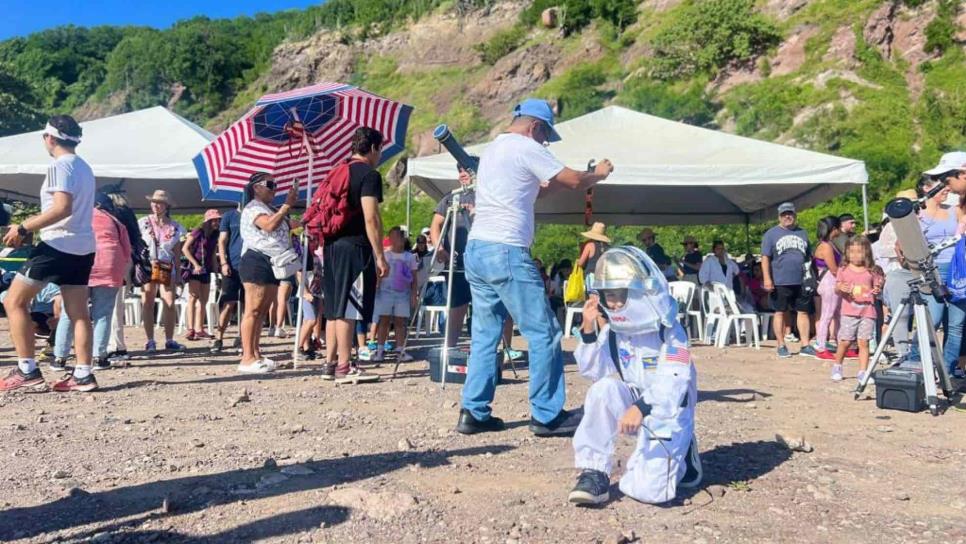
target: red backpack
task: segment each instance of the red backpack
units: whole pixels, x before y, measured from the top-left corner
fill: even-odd
[[[350,169],[351,165],[365,162],[359,159],[346,159],[330,170],[326,178],[319,184],[303,217],[302,222],[306,230],[307,235],[317,244],[321,244],[324,239],[337,236],[344,230],[351,219],[361,213],[361,209],[353,208],[349,205]]]

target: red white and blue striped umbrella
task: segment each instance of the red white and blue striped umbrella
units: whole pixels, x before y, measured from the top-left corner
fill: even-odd
[[[298,182],[302,198],[310,198],[311,186],[323,179],[334,165],[351,155],[351,138],[356,129],[364,126],[379,130],[386,138],[381,159],[385,161],[404,149],[405,138],[412,107],[362,90],[354,86],[338,83],[324,83],[317,85],[262,97],[248,113],[216,138],[193,159],[204,199],[240,202],[250,175],[261,170],[272,174],[278,186],[277,203],[281,203],[294,183]]]

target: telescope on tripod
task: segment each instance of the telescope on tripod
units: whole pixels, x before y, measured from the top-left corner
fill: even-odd
[[[907,326],[902,317],[911,306],[915,329],[915,343],[918,348],[926,403],[932,415],[939,415],[939,403],[938,390],[941,389],[946,399],[950,399],[954,390],[943,356],[943,351],[924,296],[932,296],[941,302],[946,296],[946,287],[933,258],[941,252],[959,242],[961,236],[953,237],[931,247],[927,242],[919,222],[918,213],[926,200],[940,191],[944,187],[942,182],[921,199],[914,201],[903,198],[894,199],[886,205],[885,212],[894,229],[906,268],[913,273],[913,279],[908,281],[910,292],[892,313],[893,317],[871,360],[868,370],[854,391],[854,397],[857,401],[865,389],[883,355],[884,347],[889,339],[894,339],[894,332],[897,326]]]

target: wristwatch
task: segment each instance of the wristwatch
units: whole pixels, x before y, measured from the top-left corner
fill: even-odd
[[[22,223],[17,226],[17,231],[19,236],[22,237],[26,237],[29,233],[29,231],[25,228],[23,224]]]

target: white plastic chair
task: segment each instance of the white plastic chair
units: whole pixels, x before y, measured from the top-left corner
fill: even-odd
[[[572,332],[574,317],[575,316],[582,313],[583,303],[575,306],[571,305],[566,307],[564,334],[564,338],[568,338],[572,336]]]
[[[716,336],[716,347],[724,347],[730,334],[730,328],[734,329],[736,343],[742,346],[741,334],[743,328],[746,335],[750,332],[752,336],[754,348],[760,349],[759,329],[760,325],[758,315],[754,313],[742,313],[737,304],[734,291],[721,283],[716,282],[712,284],[714,292],[723,303],[726,317]],[[749,338],[749,344],[753,343]]]
[[[131,293],[123,299],[124,309],[124,325],[129,326],[141,327],[142,323],[142,316],[143,304],[140,289],[135,287]]]
[[[219,308],[218,301],[220,294],[220,282],[217,280],[221,277],[219,274],[211,273],[210,278],[209,296],[205,306],[205,312],[207,320],[207,330],[209,334],[214,334],[217,328],[219,317]]]
[[[668,283],[672,296],[678,302],[678,312],[677,317],[679,321],[683,320],[688,334],[689,338],[693,338],[692,318],[697,324],[698,338],[703,341],[702,315],[700,310],[692,310],[691,308],[697,287],[693,282],[687,281],[676,281]]]
[[[439,320],[438,318],[441,314],[447,321],[449,318],[447,305],[438,305],[440,306],[426,305],[421,305],[417,317],[416,327],[414,333],[414,338],[418,339],[423,329],[423,320],[428,316],[428,326],[425,334],[430,334],[439,333]],[[428,278],[427,283],[442,283],[445,287],[446,276],[439,275]]]
[[[717,344],[716,340],[712,342],[712,333],[714,333],[716,338],[726,326],[727,316],[723,306],[723,302],[713,289],[701,289],[700,294],[701,306],[704,317],[703,341],[708,344]]]

